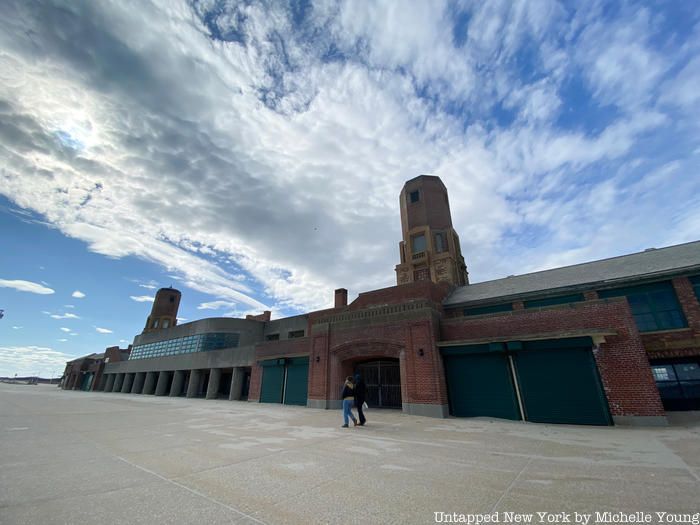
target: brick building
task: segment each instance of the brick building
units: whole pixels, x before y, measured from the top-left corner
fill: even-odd
[[[64,372],[61,385],[62,389],[72,390],[95,391],[100,387],[103,377],[104,366],[106,363],[124,361],[128,360],[130,348],[124,349],[115,346],[107,348],[103,353],[95,353],[75,359],[67,363]]]
[[[334,308],[271,321],[269,312],[244,319],[215,318],[175,325],[180,293],[170,288],[160,289],[143,333],[136,337],[128,361],[106,363],[98,389],[114,392],[231,399],[302,405],[315,408],[339,408],[342,379],[358,371],[365,377],[370,406],[400,408],[406,413],[438,417],[489,416],[537,422],[609,425],[615,423],[664,424],[666,410],[700,410],[700,241],[561,268],[471,284],[457,235],[452,226],[447,190],[438,177],[421,176],[407,182],[400,194],[402,232],[396,286],[363,293],[348,305],[346,289],[336,289]]]

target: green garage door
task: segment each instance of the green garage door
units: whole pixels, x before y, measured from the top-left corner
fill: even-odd
[[[287,376],[285,388],[284,404],[293,405],[299,405],[306,406],[307,401],[309,357],[302,357],[297,358],[289,359],[287,363]]]
[[[575,347],[576,341],[568,344],[565,340],[554,341],[524,342],[521,350],[515,352],[514,359],[526,420],[534,422],[575,424],[606,425],[612,424],[590,345]]]
[[[444,358],[451,415],[460,417],[475,416],[488,416],[509,419],[520,420],[520,415],[507,355],[502,351],[490,351],[489,345],[470,346],[445,348],[442,352]]]
[[[92,382],[94,375],[93,373],[88,373],[84,375],[81,387],[81,390],[85,391],[89,391],[92,385]]]
[[[260,402],[267,403],[282,403],[282,396],[285,367],[285,363],[284,359],[263,361],[259,363],[263,368],[262,386],[261,387]]]

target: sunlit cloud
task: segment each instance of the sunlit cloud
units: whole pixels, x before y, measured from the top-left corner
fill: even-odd
[[[12,280],[0,279],[0,287],[11,288],[20,291],[43,295],[55,294],[54,290],[34,282],[23,280]]]
[[[77,315],[69,312],[68,313],[58,314],[51,314],[48,312],[43,312],[46,314],[50,315],[51,318],[56,319],[80,319],[80,316]]]
[[[75,290],[71,295],[72,297],[81,299],[82,298],[86,297],[86,294],[78,290]]]
[[[277,2],[141,2],[138,11],[123,3],[83,2],[66,9],[49,1],[38,5],[10,0],[0,21],[0,120],[7,124],[0,133],[0,192],[19,206],[40,214],[64,235],[85,242],[92,252],[112,258],[134,257],[157,265],[178,287],[206,295],[196,308],[236,315],[269,309],[282,315],[330,306],[337,286],[356,293],[394,284],[400,234],[398,194],[405,181],[425,172],[441,176],[448,189],[454,222],[473,282],[698,238],[700,181],[693,152],[699,142],[697,81],[700,77],[698,27],[670,27],[667,21],[679,18],[672,3],[639,4],[536,2],[418,2],[398,11],[393,3],[345,2],[312,3],[299,11]],[[130,279],[141,288],[155,290],[159,283]],[[149,302],[150,296],[132,295],[132,301]]]
[[[44,377],[51,377],[63,371],[67,361],[74,359],[76,356],[54,350],[49,347],[27,345],[29,346],[0,346],[0,376],[7,376],[11,377],[16,374],[21,377],[38,375]]]
[[[130,296],[130,297],[133,301],[140,302],[153,302],[155,298],[152,296],[143,295],[141,296]]]
[[[211,302],[204,302],[197,306],[197,309],[201,310],[206,309],[217,310],[223,308],[228,308],[233,307],[235,303],[230,302],[226,301],[213,301]]]

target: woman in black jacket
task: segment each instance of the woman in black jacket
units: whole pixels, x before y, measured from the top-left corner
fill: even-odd
[[[343,415],[344,421],[343,428],[347,428],[349,425],[349,419],[352,419],[355,426],[358,424],[357,420],[351,410],[354,400],[354,388],[352,376],[347,376],[341,396],[342,397]]]

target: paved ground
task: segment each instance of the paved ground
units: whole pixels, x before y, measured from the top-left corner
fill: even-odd
[[[675,513],[700,511],[700,425],[657,429],[607,428],[538,425],[478,419],[434,419],[403,415],[395,411],[369,411],[369,426],[341,430],[340,412],[224,401],[61,391],[55,387],[0,384],[0,524],[188,523],[197,524],[240,523],[435,523],[435,512],[496,515],[502,523],[506,511],[599,512],[669,511]]]

